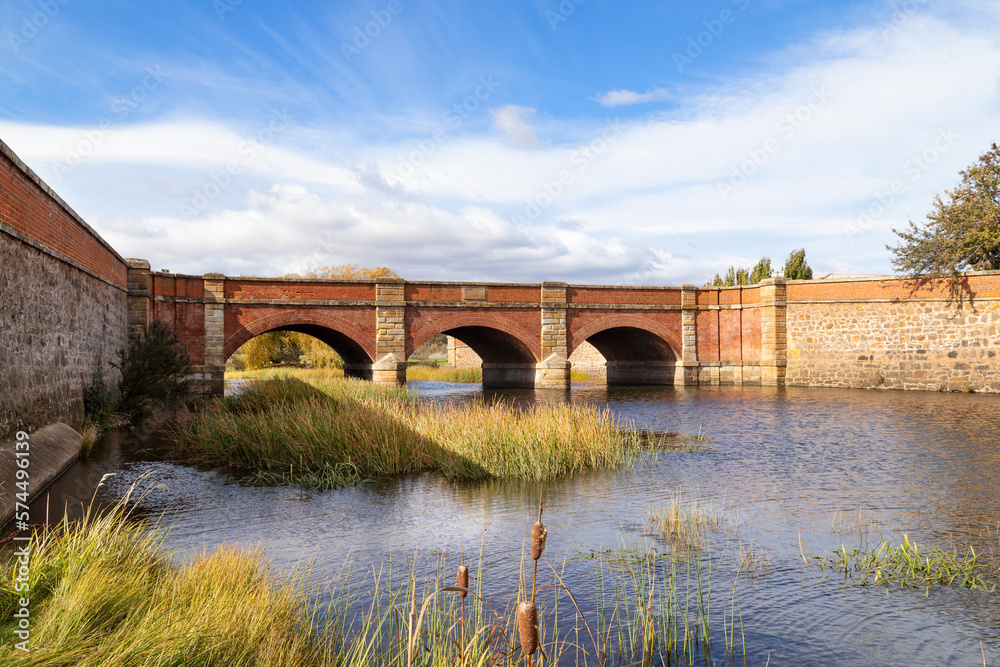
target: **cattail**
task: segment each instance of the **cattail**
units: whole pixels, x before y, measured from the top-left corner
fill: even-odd
[[[537,621],[537,610],[533,601],[523,601],[518,604],[517,611],[517,615],[521,645],[524,655],[528,656],[532,656],[539,647],[539,641]]]
[[[468,589],[469,585],[469,568],[463,564],[458,567],[457,586],[463,588]],[[460,591],[461,598],[465,598],[467,596],[468,590]]]
[[[531,555],[532,559],[536,561],[540,559],[544,550],[547,536],[547,530],[544,525],[539,521],[534,524],[532,530],[532,536]]]

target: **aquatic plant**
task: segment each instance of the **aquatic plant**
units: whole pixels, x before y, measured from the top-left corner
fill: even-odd
[[[724,525],[723,513],[717,505],[710,503],[706,504],[697,499],[687,501],[679,494],[671,494],[669,504],[648,510],[646,531],[657,534],[665,543],[692,548],[701,548],[705,546],[708,532],[719,530]]]
[[[102,434],[101,428],[96,423],[89,421],[84,421],[76,426],[76,429],[81,436],[80,455],[81,460],[87,461],[91,457],[94,446]]]
[[[957,549],[949,550],[933,544],[919,544],[904,534],[901,542],[895,544],[890,540],[880,539],[877,545],[872,546],[863,534],[859,545],[849,550],[843,545],[831,555],[812,556],[822,569],[828,568],[843,573],[846,581],[853,585],[898,585],[902,588],[909,587],[925,587],[928,593],[932,585],[953,586],[992,591],[996,589],[999,570],[992,570],[980,560],[979,554],[969,545],[967,553],[959,554]]]

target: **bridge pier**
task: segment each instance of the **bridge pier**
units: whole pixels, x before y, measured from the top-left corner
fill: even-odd
[[[670,361],[608,361],[606,367],[606,381],[608,385],[665,385],[686,384],[686,376],[683,365]]]
[[[400,278],[379,278],[376,283],[376,361],[371,367],[371,380],[377,384],[398,385],[405,384],[406,379],[405,322],[405,281]]]
[[[569,352],[567,329],[567,284],[563,282],[542,282],[540,298],[541,308],[541,357],[543,361],[537,364],[532,386],[539,388],[565,389],[570,387],[570,377],[571,365],[568,360]]]
[[[500,363],[482,362],[482,383],[484,388],[531,388],[535,386],[536,366],[519,363]]]

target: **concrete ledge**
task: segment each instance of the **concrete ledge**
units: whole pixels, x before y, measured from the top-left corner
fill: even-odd
[[[16,496],[20,491],[16,485],[16,471],[20,469],[17,463],[18,458],[28,460],[28,498],[29,502],[38,496],[56,479],[74,464],[79,457],[81,445],[81,436],[71,427],[63,423],[53,423],[29,434],[27,450],[23,447],[17,448],[18,441],[14,440],[0,444],[0,526],[4,525],[14,517],[18,500]],[[16,451],[27,451],[29,455],[25,457],[16,457]]]

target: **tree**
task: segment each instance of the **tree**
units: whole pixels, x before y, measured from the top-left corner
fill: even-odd
[[[749,285],[757,284],[762,280],[771,277],[771,264],[770,259],[766,257],[762,257],[752,270],[746,268],[730,266],[724,277],[716,274],[713,279],[706,284],[707,287],[723,287]]]
[[[805,248],[792,251],[786,261],[784,271],[784,277],[789,279],[810,280],[813,278],[813,271],[808,265],[805,258]]]
[[[918,225],[911,220],[906,230],[892,230],[902,239],[898,246],[885,246],[893,253],[892,264],[897,271],[908,273],[912,277],[934,277],[948,275],[952,278],[953,289],[963,272],[971,270],[1000,270],[1000,147],[994,142],[988,151],[966,170],[960,171],[961,181],[953,191],[945,191],[945,198],[935,195],[932,212],[927,215],[925,223]]]
[[[369,268],[359,266],[355,264],[343,264],[312,268],[306,271],[303,277],[307,278],[339,280],[370,280],[387,277],[398,278],[398,274],[391,268],[383,266]]]
[[[772,268],[770,259],[767,257],[762,257],[761,259],[753,269],[750,275],[750,284],[756,284],[771,277]]]

